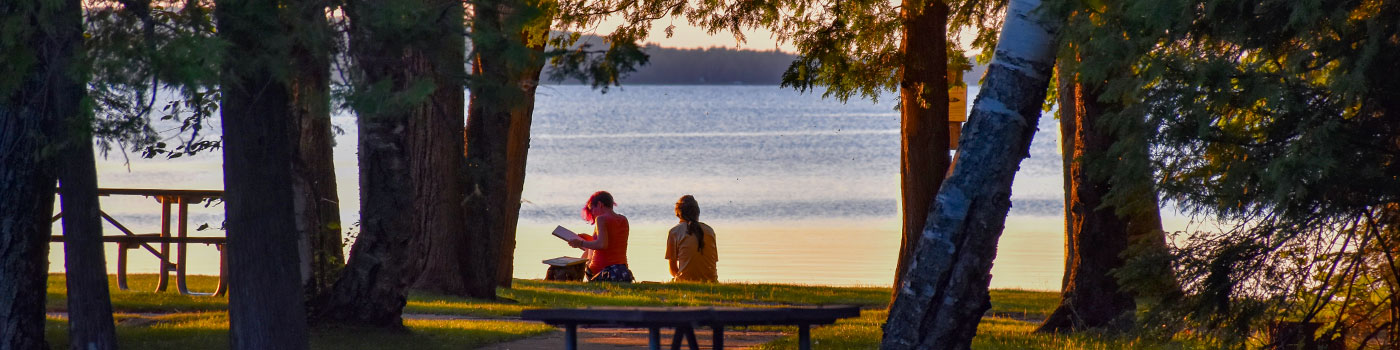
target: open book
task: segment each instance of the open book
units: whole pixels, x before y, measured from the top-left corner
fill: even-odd
[[[571,241],[577,239],[581,239],[579,235],[566,228],[562,226],[558,226],[553,230],[552,234],[557,237],[563,240],[567,241]]]

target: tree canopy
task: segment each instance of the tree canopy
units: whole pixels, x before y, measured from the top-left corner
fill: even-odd
[[[1087,79],[1106,82],[1100,100],[1120,102],[1124,107],[1106,117],[1111,128],[1133,140],[1114,146],[1118,155],[1131,156],[1133,148],[1148,147],[1163,197],[1204,222],[1214,221],[1224,228],[1198,230],[1177,238],[1177,269],[1190,297],[1163,310],[1207,325],[1221,341],[1236,345],[1267,319],[1286,318],[1332,322],[1329,337],[1339,337],[1343,330],[1368,340],[1396,327],[1397,266],[1394,260],[1400,168],[1395,160],[1400,147],[1400,86],[1395,65],[1400,53],[1400,3],[1380,1],[1234,1],[1170,0],[1145,2],[1096,2],[1086,7],[1079,1],[1056,1],[1059,10],[1086,13],[1066,27],[1066,35],[1086,52],[1078,69]],[[1116,179],[1134,175],[1131,168],[1108,168]]]

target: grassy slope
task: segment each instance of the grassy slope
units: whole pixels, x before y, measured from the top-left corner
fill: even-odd
[[[770,307],[786,305],[835,304],[859,305],[867,309],[859,318],[843,320],[834,325],[816,328],[812,333],[814,345],[820,348],[859,349],[877,347],[889,300],[889,288],[837,287],[763,284],[733,284],[641,283],[629,285],[562,283],[517,279],[514,288],[498,291],[505,301],[488,301],[424,294],[411,295],[406,313],[456,314],[492,318],[515,316],[525,308],[619,305],[636,306],[729,306]],[[226,297],[185,296],[174,293],[173,278],[168,292],[154,294],[154,275],[140,275],[132,277],[132,291],[113,291],[113,305],[118,312],[119,336],[123,347],[149,349],[226,348],[227,330]],[[554,328],[537,324],[483,320],[407,320],[411,333],[394,333],[356,329],[319,329],[313,334],[312,345],[319,349],[394,348],[406,346],[426,349],[467,348],[546,333]],[[974,349],[1110,349],[1151,347],[1094,333],[1068,336],[1029,333],[1057,305],[1057,293],[1019,290],[992,290],[993,308],[980,325]],[[63,275],[50,275],[48,305],[51,312],[65,309]],[[50,319],[49,338],[55,348],[66,347],[65,323]],[[209,276],[190,276],[192,290],[213,290],[217,281]],[[795,349],[796,337],[789,336],[761,347],[765,349]],[[795,327],[776,327],[795,335]],[[173,313],[164,315],[139,315],[133,313]]]

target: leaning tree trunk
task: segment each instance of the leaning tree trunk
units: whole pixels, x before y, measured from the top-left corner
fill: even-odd
[[[70,78],[56,81],[53,89],[57,103],[52,105],[53,120],[62,121],[55,135],[62,141],[58,164],[61,193],[61,205],[66,275],[70,349],[113,349],[117,347],[102,239],[102,226],[98,199],[91,114],[80,107],[85,91],[85,79],[80,75],[70,73],[63,76]],[[83,34],[81,2],[77,1],[63,1],[62,12],[55,20],[55,28],[59,29],[59,38],[50,45],[61,53],[60,66],[71,67],[80,60]]]
[[[1119,217],[1117,206],[1104,204],[1112,185],[1106,177],[1093,170],[1095,166],[1107,165],[1102,158],[1116,139],[1098,125],[1105,107],[1098,99],[1099,85],[1078,80],[1077,73],[1061,70],[1062,77],[1061,100],[1074,100],[1060,108],[1061,138],[1073,146],[1072,151],[1063,154],[1067,166],[1065,189],[1068,200],[1065,205],[1067,225],[1066,238],[1067,244],[1066,267],[1060,305],[1037,330],[1041,332],[1071,331],[1107,327],[1121,330],[1131,325],[1136,305],[1133,295],[1120,286],[1112,271],[1123,266],[1125,253],[1129,246],[1129,217]]]
[[[291,87],[294,159],[292,166],[294,202],[302,283],[307,301],[329,289],[344,263],[338,196],[334,165],[329,92],[331,53],[331,46],[335,39],[325,17],[325,3],[317,0],[295,0],[290,5],[295,18],[287,24],[296,35],[292,49]]]
[[[518,215],[535,89],[542,65],[543,40],[529,41],[530,29],[521,27],[521,17],[535,12],[525,10],[529,5],[517,1],[491,1],[477,6],[473,19],[473,76],[467,124],[464,130],[466,167],[464,172],[466,196],[463,208],[466,219],[465,234],[457,237],[435,236],[434,251],[429,275],[420,284],[445,282],[428,280],[452,279],[463,288],[454,294],[477,298],[494,299],[497,285],[509,286],[514,245],[514,228]]]
[[[1054,38],[1061,22],[1058,17],[1037,9],[1041,5],[1039,0],[1012,0],[1008,6],[1006,19],[995,55],[960,142],[956,168],[941,188],[930,210],[928,219],[886,322],[882,349],[968,349],[982,315],[990,306],[988,291],[991,265],[1010,205],[1011,183],[1022,159],[1026,158],[1040,115],[1040,109],[1052,70],[1055,50]]]
[[[287,82],[279,74],[289,68],[287,47],[283,43],[289,39],[278,20],[281,4],[275,0],[221,0],[216,3],[215,15],[219,37],[229,44],[228,55],[221,68],[221,116],[223,131],[225,201],[227,222],[229,277],[229,333],[232,349],[304,349],[309,346],[303,292],[298,271],[297,235],[292,196],[291,92]]]
[[[357,101],[361,195],[361,231],[352,247],[350,259],[332,289],[318,298],[318,321],[401,329],[407,289],[424,270],[429,233],[460,230],[462,190],[457,186],[462,145],[459,131],[463,123],[464,43],[461,1],[425,0],[407,4],[382,1],[350,1],[346,9],[351,21],[351,54],[357,65]],[[384,8],[406,6],[415,9],[406,13],[400,8]],[[440,33],[424,37],[414,33]]]
[[[901,68],[901,183],[903,210],[902,238],[894,282],[894,286],[898,286],[912,256],[914,246],[927,218],[929,206],[943,182],[950,164],[949,152],[947,52],[946,47],[946,24],[948,13],[947,4],[937,0],[904,0],[904,38],[901,46],[904,62]]]

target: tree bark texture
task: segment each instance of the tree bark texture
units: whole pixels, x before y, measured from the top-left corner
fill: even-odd
[[[1064,183],[1068,199],[1065,206],[1067,224],[1066,239],[1066,267],[1060,305],[1037,330],[1043,332],[1068,331],[1107,327],[1122,330],[1131,325],[1136,305],[1133,295],[1121,287],[1111,272],[1124,264],[1124,254],[1129,246],[1129,218],[1118,216],[1116,205],[1105,205],[1104,199],[1112,187],[1106,176],[1095,176],[1093,166],[1102,163],[1089,161],[1095,157],[1102,157],[1115,142],[1115,138],[1098,125],[1105,106],[1097,99],[1099,85],[1080,81],[1073,72],[1060,71],[1066,78],[1061,81],[1061,99],[1073,99],[1071,104],[1062,105],[1060,112],[1062,138],[1072,145],[1072,151],[1063,154],[1068,167],[1064,169],[1068,182]]]
[[[481,64],[481,70],[473,72],[492,81],[499,78],[505,78],[502,85],[490,85],[480,90],[486,97],[499,96],[502,104],[494,104],[473,98],[472,116],[480,115],[485,119],[494,119],[488,115],[508,115],[509,120],[504,161],[506,183],[505,198],[501,203],[503,209],[499,214],[500,224],[504,226],[497,234],[500,243],[496,279],[497,286],[509,288],[512,283],[516,233],[524,183],[535,95],[544,63],[543,57],[544,41],[538,39],[533,42],[529,40],[531,28],[501,26],[501,30],[513,44],[507,51],[525,50],[525,61],[511,56],[481,57],[485,53],[500,53],[492,48],[480,53],[476,62]],[[514,4],[514,9],[505,8],[502,12],[497,14],[502,22],[510,23],[511,18],[503,16],[520,16],[510,11],[522,12],[525,7],[538,5],[532,2],[528,4]],[[485,162],[500,158],[491,156],[474,157],[468,144],[467,160],[479,159]],[[552,13],[545,12],[543,22],[548,23],[552,18]],[[491,89],[503,89],[499,91],[485,91]],[[473,131],[467,130],[467,135],[472,135]],[[487,195],[488,199],[498,195]]]
[[[407,291],[424,270],[430,235],[437,232],[461,232],[461,192],[459,178],[461,165],[465,42],[461,1],[429,0],[409,3],[388,1],[351,1],[347,8],[351,21],[351,53],[358,67],[357,94],[367,94],[388,102],[362,101],[357,103],[361,192],[361,231],[352,247],[350,259],[330,292],[320,296],[317,319],[327,322],[389,328],[403,328],[401,316]],[[413,8],[406,16],[383,17],[406,7]]]
[[[968,349],[982,315],[990,306],[988,291],[991,265],[1010,205],[1011,185],[1021,160],[1027,157],[1030,143],[1040,116],[1040,109],[1052,70],[1055,50],[1054,38],[1062,21],[1042,11],[1035,11],[1041,4],[1036,0],[1012,0],[1008,6],[1006,19],[994,58],[961,139],[953,173],[944,183],[930,209],[927,221],[886,322],[881,349]]]
[[[221,68],[223,145],[226,218],[230,290],[229,295],[230,341],[232,349],[305,349],[309,347],[302,285],[298,269],[299,264],[292,189],[292,92],[287,80],[279,76],[289,69],[289,37],[278,17],[283,4],[275,0],[221,0],[216,3],[215,14],[219,36],[227,42],[229,57]]]
[[[8,24],[7,41],[0,42],[0,57],[6,59],[3,69],[19,74],[0,76],[0,349],[44,349],[48,346],[44,337],[48,241],[51,228],[57,162],[63,150],[52,141],[59,136],[60,122],[78,111],[77,104],[83,92],[80,70],[75,69],[82,45],[81,8],[77,0],[43,4],[29,1],[0,1],[0,22]]]
[[[97,183],[90,114],[80,108],[85,92],[85,78],[73,66],[81,61],[83,34],[81,3],[77,1],[63,1],[57,15],[53,19],[55,40],[49,44],[58,54],[54,63],[67,73],[50,83],[55,103],[45,108],[60,125],[54,136],[62,148],[56,162],[62,195],[61,205],[65,260],[70,349],[116,349],[116,341],[102,239],[102,228],[97,191]]]
[[[102,227],[97,189],[97,182],[90,119],[80,117],[69,120],[83,124],[68,123],[62,134],[70,135],[70,140],[64,147],[60,176],[62,224],[65,238],[64,253],[66,275],[70,349],[116,349],[115,331],[102,238]],[[83,91],[84,87],[78,83],[72,87],[76,91]],[[75,100],[71,106],[76,107],[79,102]]]
[[[904,62],[901,68],[901,153],[902,237],[894,285],[899,285],[927,217],[929,206],[946,176],[949,167],[948,90],[946,38],[947,5],[939,0],[903,0],[904,24],[902,48]]]
[[[1073,193],[1069,187],[1073,180],[1069,171],[1074,161],[1075,139],[1074,134],[1076,130],[1073,120],[1077,107],[1077,101],[1074,95],[1075,78],[1067,72],[1070,66],[1063,60],[1058,60],[1056,65],[1057,93],[1058,106],[1057,113],[1060,123],[1060,143],[1062,159],[1062,179],[1064,186],[1064,216],[1066,237],[1064,257],[1076,256],[1076,247],[1075,236],[1067,233],[1073,232],[1074,217],[1069,209]],[[1065,290],[1070,282],[1070,274],[1067,272],[1072,270],[1072,263],[1071,259],[1066,258],[1063,269],[1061,290]]]
[[[318,0],[291,0],[288,4],[293,14],[287,25],[295,36],[291,50],[292,58],[291,82],[294,159],[292,164],[294,202],[302,283],[307,301],[329,289],[344,263],[341,231],[342,227],[334,166],[329,90],[332,43],[336,40],[325,16],[325,3]]]
[[[66,79],[59,91],[65,91],[64,102],[54,106],[58,118],[64,121],[56,136],[65,137],[60,163],[61,205],[66,276],[70,349],[113,349],[117,348],[102,238],[102,225],[97,190],[98,186],[93,149],[92,122],[88,114],[80,109],[85,89],[84,83],[78,79]],[[81,46],[83,29],[80,4],[76,1],[65,1],[70,11],[62,19],[69,30],[64,32],[65,39],[55,44],[67,46],[66,50],[78,50]]]
[[[494,299],[496,286],[509,287],[512,269],[515,229],[520,205],[535,92],[542,64],[543,43],[527,45],[528,29],[521,26],[527,3],[508,1],[486,1],[477,6],[473,19],[473,77],[467,124],[464,130],[465,148],[464,190],[466,194],[463,209],[466,220],[464,235],[435,235],[429,271],[419,283],[419,287],[474,298]]]
[[[5,193],[0,198],[0,349],[46,349],[47,345],[44,337],[48,242],[47,237],[50,233],[50,216],[53,207],[55,176],[51,168],[52,161],[40,151],[46,143],[43,135],[49,127],[44,116],[31,108],[37,96],[21,96],[17,99],[12,94],[4,103],[0,103],[0,193]],[[28,91],[38,91],[34,85],[26,84]],[[39,74],[25,78],[34,80]]]
[[[0,43],[0,56],[6,57],[6,69],[20,72],[17,76],[0,77],[0,138],[0,213],[0,349],[47,349],[43,334],[50,227],[57,168],[65,157],[62,137],[80,133],[62,133],[63,122],[80,122],[80,104],[84,90],[83,75],[78,67],[83,46],[83,15],[80,1],[58,1],[54,3],[37,3],[33,1],[4,1],[0,6],[0,20],[11,26],[10,41]],[[106,318],[106,334],[99,323],[92,323],[94,329],[76,330],[73,344],[90,344],[100,350],[111,336],[111,313]],[[73,312],[84,324],[98,318],[94,313],[103,300],[83,302],[83,309]],[[91,291],[90,279],[82,279],[84,293]],[[89,154],[91,159],[91,141],[84,141]],[[106,281],[105,273],[100,270],[102,283]],[[72,224],[85,223],[82,217]],[[93,258],[101,263],[101,254]]]

